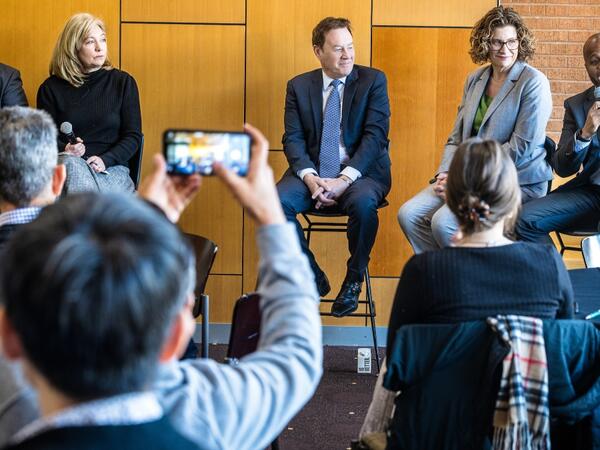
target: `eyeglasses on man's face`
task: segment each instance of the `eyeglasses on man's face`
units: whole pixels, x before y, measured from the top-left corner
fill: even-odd
[[[491,39],[490,41],[490,45],[491,49],[497,51],[501,49],[504,45],[510,50],[515,50],[519,47],[519,43],[518,39],[509,39],[505,41],[498,39]]]

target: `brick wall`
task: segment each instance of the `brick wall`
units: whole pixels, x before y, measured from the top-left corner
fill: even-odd
[[[553,98],[553,112],[548,125],[548,133],[553,139],[558,140],[562,126],[562,122],[564,110],[563,103],[565,99],[589,87],[590,83],[583,64],[582,49],[583,44],[589,35],[600,31],[600,0],[510,0],[501,2],[504,6],[512,7],[519,12],[535,35],[537,40],[537,50],[534,58],[530,63],[535,67],[545,73],[550,81]]]

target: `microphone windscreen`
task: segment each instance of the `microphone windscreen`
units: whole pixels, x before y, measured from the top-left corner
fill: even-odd
[[[60,126],[60,132],[65,133],[63,134],[68,134],[72,133],[73,127],[72,129],[72,124],[69,122],[62,122]]]
[[[596,86],[594,89],[594,97],[596,100],[600,100],[600,86]]]

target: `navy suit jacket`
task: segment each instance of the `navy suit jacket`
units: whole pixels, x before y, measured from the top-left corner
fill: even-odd
[[[387,187],[391,187],[390,162],[388,150],[388,139],[390,111],[386,77],[383,72],[376,69],[355,65],[351,73],[347,76],[343,95],[342,118],[342,138],[350,159],[346,164]],[[284,116],[285,130],[282,141],[285,154],[294,175],[301,169],[312,168],[318,172],[318,166],[323,117],[323,83],[322,70],[318,69],[298,76],[288,81]]]
[[[575,174],[583,163],[583,171],[576,177],[560,188],[578,187],[590,183],[590,175],[600,169],[600,160],[599,156],[600,146],[600,130],[594,135],[588,147],[579,153],[574,153],[575,137],[575,132],[583,127],[589,110],[594,101],[594,86],[564,101],[565,112],[563,122],[563,127],[557,150],[553,157],[553,165],[557,174],[563,177]]]
[[[29,106],[23,89],[19,71],[9,66],[0,63],[0,107],[11,106]]]

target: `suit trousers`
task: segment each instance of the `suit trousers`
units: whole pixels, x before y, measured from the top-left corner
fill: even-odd
[[[358,179],[350,185],[338,200],[338,204],[334,210],[348,216],[348,230],[347,234],[350,256],[347,262],[346,281],[363,281],[364,271],[368,265],[370,252],[374,244],[379,224],[377,208],[389,190],[382,184],[368,177],[363,177]],[[295,225],[302,248],[308,259],[316,278],[321,277],[323,273],[307,243],[303,230],[296,216],[313,208],[315,201],[311,199],[311,194],[305,183],[288,170],[277,184],[278,191],[284,213],[287,219]]]
[[[596,230],[600,219],[600,186],[590,184],[572,188],[567,186],[552,192],[545,197],[534,200],[524,205],[516,226],[516,231],[519,238],[524,241],[546,243],[552,243],[549,233],[553,231],[558,231],[570,229],[581,230]]]

